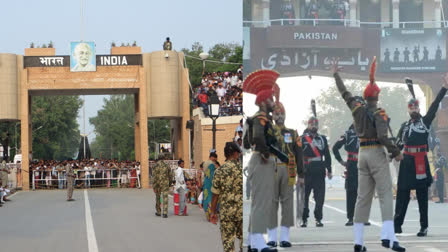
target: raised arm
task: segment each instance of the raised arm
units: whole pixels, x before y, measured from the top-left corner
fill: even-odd
[[[435,99],[430,106],[427,113],[423,118],[424,123],[429,127],[434,119],[436,115],[436,113],[439,107],[439,104],[445,96],[448,86],[448,72],[444,77],[444,83],[441,89]]]

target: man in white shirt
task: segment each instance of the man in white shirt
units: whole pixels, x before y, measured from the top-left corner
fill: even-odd
[[[184,211],[186,203],[186,197],[185,199],[186,190],[186,186],[183,169],[184,167],[184,162],[181,158],[178,162],[178,167],[175,172],[175,177],[176,181],[175,188],[179,195],[179,216],[187,216],[187,215]]]
[[[226,93],[226,89],[223,87],[222,83],[219,83],[219,88],[216,90],[217,94],[218,98],[219,96],[220,101],[221,101],[223,97],[224,97]]]

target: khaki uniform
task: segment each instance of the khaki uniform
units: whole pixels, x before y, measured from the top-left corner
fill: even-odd
[[[71,165],[69,164],[68,163],[65,167],[67,183],[67,199],[72,199],[73,192],[74,188],[74,183],[75,177],[76,177],[73,169]]]
[[[172,50],[172,45],[171,41],[165,41],[163,45],[163,50]]]
[[[301,139],[295,130],[290,129],[278,126],[274,126],[275,134],[277,141],[277,147],[284,153],[288,154],[289,159],[289,163],[284,163],[277,159],[277,163],[275,175],[274,190],[274,198],[271,221],[269,229],[277,228],[278,224],[278,211],[280,202],[282,206],[281,219],[281,226],[288,227],[294,226],[294,209],[293,205],[294,197],[294,186],[296,183],[296,177],[297,173],[302,179],[304,176],[303,156]]]
[[[354,223],[364,223],[368,222],[372,201],[374,194],[375,188],[377,189],[383,222],[393,220],[393,204],[392,181],[389,168],[389,164],[384,147],[386,148],[393,158],[399,155],[400,151],[396,145],[388,138],[388,119],[385,111],[374,106],[363,106],[355,100],[351,93],[347,91],[338,73],[334,75],[338,89],[349,107],[352,111],[355,129],[360,139],[360,146],[358,164],[359,169],[358,178],[358,194],[355,209]]]
[[[250,180],[252,197],[249,224],[249,233],[254,234],[259,234],[266,233],[270,225],[273,205],[275,177],[275,170],[276,162],[273,155],[270,152],[269,146],[267,145],[265,133],[273,137],[274,133],[272,128],[267,128],[268,124],[272,124],[271,120],[267,116],[265,112],[259,111],[253,116],[252,137],[251,145],[256,147],[248,164],[248,179]],[[266,159],[265,162],[262,157]]]
[[[160,200],[162,194],[163,206],[163,214],[168,214],[168,196],[170,181],[173,176],[172,172],[169,166],[163,161],[159,160],[156,164],[153,170],[153,187],[156,191],[156,210],[159,215],[161,212]]]
[[[219,195],[220,213],[219,212],[220,220],[220,227],[223,246],[225,252],[229,252],[234,251],[235,245],[234,243],[235,239],[235,235],[240,241],[240,251],[242,252],[243,249],[242,244],[242,234],[243,212],[243,177],[241,164],[236,160],[234,160],[225,162],[219,169],[217,169],[214,175],[212,188],[211,190],[213,194]]]
[[[8,170],[6,164],[6,163],[4,160],[1,164],[0,168],[2,184],[0,185],[4,188],[7,187],[8,183]]]

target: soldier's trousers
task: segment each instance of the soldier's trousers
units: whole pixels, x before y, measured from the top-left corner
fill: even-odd
[[[325,175],[317,174],[312,174],[305,177],[305,194],[304,207],[302,219],[305,221],[308,219],[310,210],[309,209],[309,198],[312,190],[315,202],[314,216],[317,221],[321,221],[323,217],[323,208],[325,196]]]
[[[74,177],[70,176],[67,176],[67,199],[72,199],[73,192],[74,186]]]
[[[271,222],[269,228],[270,229],[276,228],[278,225],[278,212],[279,204],[281,204],[281,226],[288,227],[294,226],[293,199],[294,201],[293,192],[294,192],[293,187],[288,185],[288,180],[289,178],[288,173],[287,166],[283,164],[277,164],[277,173],[275,174],[274,191],[274,200],[272,206],[272,211]]]
[[[160,214],[161,212],[161,204],[160,200],[162,195],[163,207],[163,214],[168,214],[168,190],[166,191],[161,191],[163,192],[158,191],[156,194],[156,212]]]
[[[397,192],[396,203],[395,209],[394,224],[395,228],[400,227],[403,225],[408,206],[410,199],[410,193],[411,189],[400,190],[400,188]],[[428,228],[428,187],[422,187],[416,189],[418,203],[419,207],[420,219],[420,224],[421,228]]]
[[[443,171],[437,173],[437,177],[436,186],[438,194],[439,199],[443,202],[444,198],[444,184],[445,182],[444,175]]]
[[[357,196],[357,191],[355,190],[346,190],[346,201],[347,217],[349,220],[353,220],[354,215],[355,207]]]
[[[393,220],[393,204],[392,181],[389,168],[389,163],[383,146],[373,147],[361,147],[359,151],[358,170],[358,194],[355,207],[355,212],[354,223],[367,223],[370,215],[371,206],[374,194],[376,188],[380,204],[382,219],[384,221]]]
[[[302,220],[303,216],[304,207],[305,199],[305,186],[303,185],[297,185],[296,188],[296,221]]]
[[[242,220],[237,221],[235,220],[231,220],[234,218],[222,218],[220,221],[220,227],[221,235],[223,246],[225,252],[231,252],[235,251],[235,237],[239,239],[240,243],[240,247],[239,251],[241,252],[243,251],[242,228]]]
[[[248,164],[248,178],[251,184],[251,197],[252,197],[250,214],[249,225],[249,233],[266,233],[269,226],[274,194],[275,159],[272,156],[264,163],[259,152],[254,152]]]

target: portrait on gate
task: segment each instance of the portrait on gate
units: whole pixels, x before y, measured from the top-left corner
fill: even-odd
[[[96,71],[96,63],[95,46],[94,42],[71,42],[70,66],[70,72],[81,72]]]

